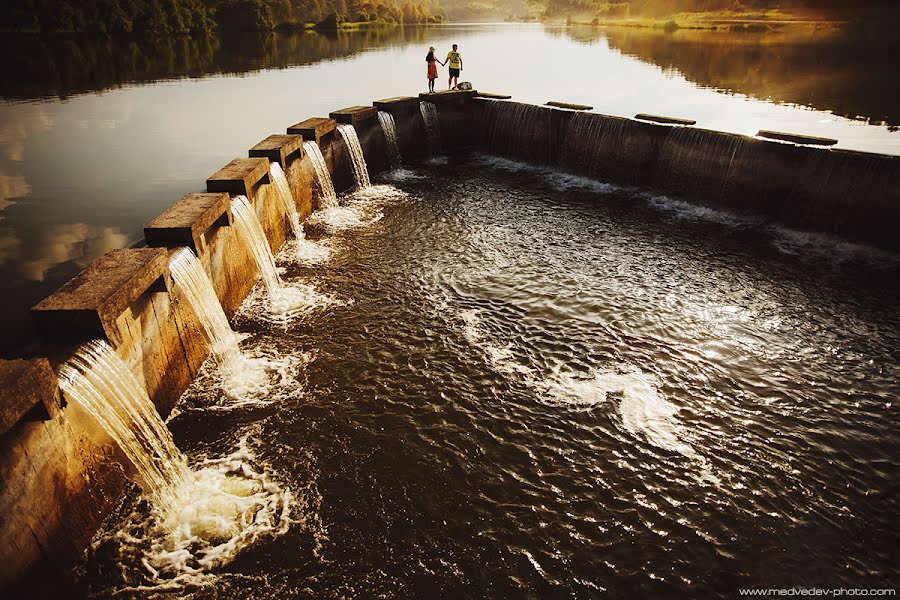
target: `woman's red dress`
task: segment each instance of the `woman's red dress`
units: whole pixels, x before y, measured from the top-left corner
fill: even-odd
[[[436,79],[438,76],[437,72],[436,61],[428,61],[427,76],[428,79]]]

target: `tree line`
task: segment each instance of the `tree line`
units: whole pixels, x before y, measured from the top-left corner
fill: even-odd
[[[703,12],[714,12],[726,10],[751,11],[780,9],[786,12],[797,12],[811,14],[824,18],[847,19],[898,16],[900,2],[893,0],[528,0],[529,5],[539,10],[546,16],[584,15],[589,14],[608,17],[667,17],[682,13]]]
[[[437,0],[414,1],[410,0],[1,0],[0,5],[0,30],[16,32],[65,33],[142,34],[169,36],[203,33],[215,30],[236,31],[265,31],[280,28],[295,28],[324,21],[330,14],[334,23],[345,21],[386,24],[435,22],[444,20],[444,13]]]

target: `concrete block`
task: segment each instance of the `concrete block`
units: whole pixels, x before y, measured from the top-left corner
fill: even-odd
[[[232,195],[245,195],[252,199],[252,192],[259,183],[268,183],[269,167],[269,161],[263,158],[234,159],[207,179],[207,192],[226,192]]]
[[[332,118],[313,117],[291,126],[287,130],[287,134],[298,134],[302,136],[304,140],[314,141],[321,144],[321,139],[326,136],[333,133],[336,128],[336,121]]]
[[[487,92],[476,92],[475,97],[477,98],[481,98],[497,100],[507,100],[512,98],[511,95],[491,93]]]
[[[758,137],[790,142],[803,145],[820,145],[829,146],[837,144],[838,140],[834,139],[803,135],[777,131],[762,130],[757,133]]]
[[[183,246],[191,247],[198,256],[205,252],[207,244],[207,233],[213,226],[229,226],[232,222],[229,194],[223,192],[217,193],[195,193],[187,194],[144,227],[145,238],[149,246],[172,248]]]
[[[463,91],[457,90],[445,90],[432,93],[419,93],[419,99],[430,102],[437,105],[448,104],[463,104],[477,96],[477,90],[467,90]]]
[[[40,358],[27,360],[0,360],[0,424],[0,436],[5,433],[21,420],[45,420],[54,418],[58,415],[61,403],[56,376],[47,359]]]
[[[123,339],[124,334],[119,319],[138,298],[147,292],[155,292],[168,290],[167,275],[168,252],[163,248],[116,249],[105,254],[51,295],[33,307],[30,314],[39,333],[66,337],[81,336],[95,337],[101,335],[117,346]]]
[[[362,124],[364,121],[375,118],[377,114],[377,109],[373,106],[354,106],[334,111],[329,114],[330,118],[334,119],[337,123],[346,124],[350,124],[356,127]]]
[[[638,113],[634,118],[639,120],[648,121],[664,124],[684,125],[687,126],[697,124],[696,120],[687,119],[650,114],[642,113]]]
[[[249,151],[249,157],[261,157],[266,158],[271,162],[277,162],[284,170],[292,159],[303,157],[303,136],[295,134],[274,134],[269,136],[251,148]]]
[[[548,101],[545,105],[549,106],[571,110],[584,111],[592,110],[594,108],[592,106],[558,101]]]
[[[420,100],[416,97],[406,96],[397,96],[374,101],[373,105],[379,110],[393,113],[398,112],[418,112]]]

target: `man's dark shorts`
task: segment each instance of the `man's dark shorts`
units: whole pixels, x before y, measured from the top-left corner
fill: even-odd
[[[460,69],[456,69],[451,67],[450,69],[449,67],[449,77],[459,77],[460,73]]]

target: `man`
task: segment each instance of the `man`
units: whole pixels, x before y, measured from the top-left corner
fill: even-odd
[[[458,79],[462,68],[462,59],[461,55],[458,51],[458,45],[453,43],[452,49],[448,54],[445,63],[449,63],[449,72],[448,89],[454,89],[458,84]]]

